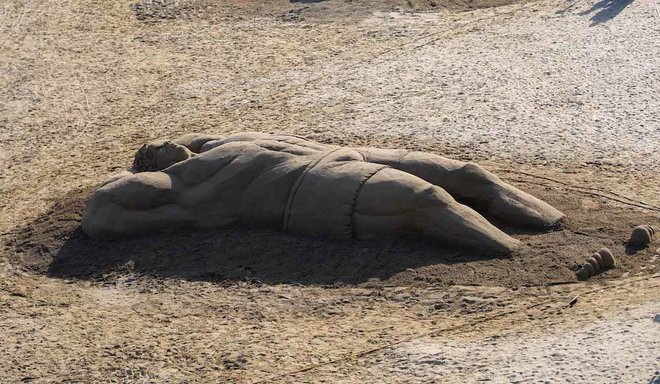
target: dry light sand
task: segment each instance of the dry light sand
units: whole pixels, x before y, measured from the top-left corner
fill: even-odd
[[[633,253],[624,242],[634,224],[660,224],[660,14],[654,0],[627,1],[389,0],[342,1],[162,0],[158,1],[3,0],[0,7],[0,382],[330,382],[334,383],[409,382],[491,382],[660,383],[660,295],[660,244]],[[229,133],[245,130],[294,133],[332,144],[406,147],[479,162],[508,181],[555,204],[570,216],[565,229],[543,235],[514,233],[530,247],[507,260],[481,258],[409,239],[383,239],[374,243],[344,244],[245,230],[158,237],[99,245],[87,242],[75,231],[86,192],[105,179],[128,166],[136,149],[147,140],[193,132]],[[603,245],[613,248],[621,266],[587,283],[576,283],[573,272],[592,250]],[[578,294],[576,306],[567,305]]]

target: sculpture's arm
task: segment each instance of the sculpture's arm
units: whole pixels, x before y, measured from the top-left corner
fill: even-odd
[[[82,219],[81,225],[84,232],[88,235],[95,238],[109,238],[124,235],[176,229],[194,225],[196,221],[189,212],[177,203],[177,186],[178,182],[169,175],[162,172],[147,172],[127,176],[103,186],[94,193],[88,204]]]
[[[188,148],[192,152],[198,154],[202,152],[202,146],[208,142],[217,140],[221,140],[225,137],[218,135],[212,135],[195,133],[192,133],[181,136],[173,141],[176,144],[182,145]]]
[[[322,144],[312,141],[300,136],[284,134],[274,134],[258,132],[240,132],[223,137],[221,136],[193,134],[186,135],[174,142],[186,146],[192,151],[196,153],[202,153],[219,146],[231,143],[254,143],[266,149],[294,154],[303,155],[320,151],[324,151],[337,147],[330,145]]]
[[[191,151],[197,154],[202,153],[219,146],[234,142],[254,142],[260,140],[266,140],[275,136],[266,133],[254,132],[241,132],[225,136],[206,134],[192,133],[184,135],[173,141],[176,144],[182,145],[186,147]]]

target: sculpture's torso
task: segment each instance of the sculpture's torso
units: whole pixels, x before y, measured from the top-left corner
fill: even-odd
[[[282,140],[264,140],[240,141],[229,138],[222,141],[206,143],[202,154],[173,166],[163,171],[185,187],[180,189],[178,204],[195,213],[200,226],[211,227],[238,224],[258,225],[310,234],[323,233],[332,237],[349,238],[353,233],[352,216],[361,186],[373,175],[388,166],[366,162],[361,150],[320,145],[294,137],[284,136]]]

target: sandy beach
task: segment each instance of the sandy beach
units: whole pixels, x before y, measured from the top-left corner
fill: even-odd
[[[660,242],[632,252],[626,244],[631,229],[638,224],[660,225],[660,16],[654,1],[345,1],[245,1],[171,0],[134,2],[10,0],[0,6],[0,274],[0,382],[214,382],[445,383],[486,382],[657,383],[660,376],[660,279]],[[147,141],[195,132],[225,134],[242,131],[285,132],[336,145],[408,148],[479,163],[508,182],[553,204],[569,217],[560,231],[539,234],[511,233],[526,246],[511,258],[486,258],[406,237],[354,243],[310,239],[278,232],[223,229],[98,244],[83,237],[78,228],[87,198],[102,181],[130,166],[136,150]],[[577,282],[575,270],[602,245],[611,248],[620,265],[588,282]]]

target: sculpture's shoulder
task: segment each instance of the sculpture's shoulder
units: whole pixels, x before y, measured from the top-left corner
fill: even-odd
[[[189,159],[173,165],[164,171],[187,185],[199,184],[218,175],[240,174],[248,176],[254,173],[259,173],[295,157],[296,156],[285,152],[272,151],[254,142],[236,141],[218,145]]]
[[[126,170],[121,171],[121,172],[114,174],[104,181],[102,183],[100,186],[101,187],[111,184],[116,181],[122,179],[133,176],[136,173]]]

